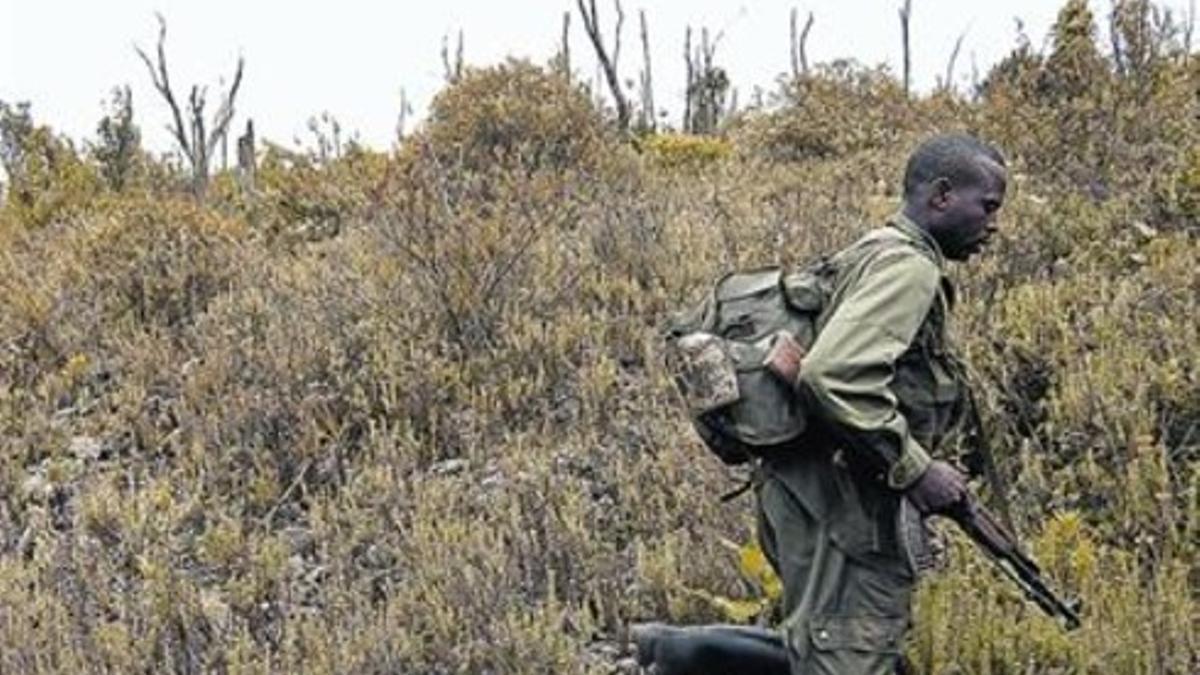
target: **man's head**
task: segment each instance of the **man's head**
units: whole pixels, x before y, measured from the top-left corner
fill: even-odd
[[[1005,199],[1007,180],[1004,158],[996,149],[972,137],[964,135],[940,135],[925,141],[910,155],[904,177],[905,214],[933,237],[947,258],[961,261],[980,251],[996,229],[996,214]]]

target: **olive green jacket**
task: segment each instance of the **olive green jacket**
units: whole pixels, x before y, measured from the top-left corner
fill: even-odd
[[[964,382],[951,350],[945,324],[953,299],[953,287],[944,274],[945,259],[933,239],[900,213],[884,227],[872,231],[834,257],[838,271],[829,311],[822,317],[819,335],[804,358],[797,385],[800,395],[809,398],[808,410],[816,411],[826,432],[809,435],[797,450],[765,462],[766,474],[783,480],[795,498],[817,518],[833,520],[832,536],[850,555],[895,554],[895,513],[901,492],[919,478],[931,460],[930,455],[957,424],[963,408]]]

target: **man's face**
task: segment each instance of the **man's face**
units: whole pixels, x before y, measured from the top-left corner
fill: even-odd
[[[979,179],[970,183],[954,187],[946,186],[935,191],[930,203],[935,217],[931,220],[929,230],[948,259],[962,261],[981,251],[997,230],[996,217],[1005,197],[1006,189],[1006,173],[1003,167],[987,158],[978,159]]]

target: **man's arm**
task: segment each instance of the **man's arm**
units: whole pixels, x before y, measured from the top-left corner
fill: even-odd
[[[898,490],[910,487],[924,474],[932,459],[912,435],[891,388],[897,359],[909,348],[935,300],[941,274],[935,263],[917,251],[903,247],[885,251],[869,260],[850,286],[808,353],[804,357],[797,386],[811,394],[825,416],[843,436],[851,450],[885,473],[888,485]]]

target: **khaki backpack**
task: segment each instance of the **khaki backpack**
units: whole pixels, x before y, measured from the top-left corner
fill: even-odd
[[[777,266],[723,275],[699,303],[671,317],[667,333],[667,365],[685,401],[691,421],[708,447],[726,464],[740,464],[792,442],[804,433],[809,424],[803,402],[790,386],[766,368],[764,361],[778,332],[787,331],[806,349],[816,340],[820,316],[826,308],[838,271],[830,258],[823,257],[797,271],[787,272]]]

